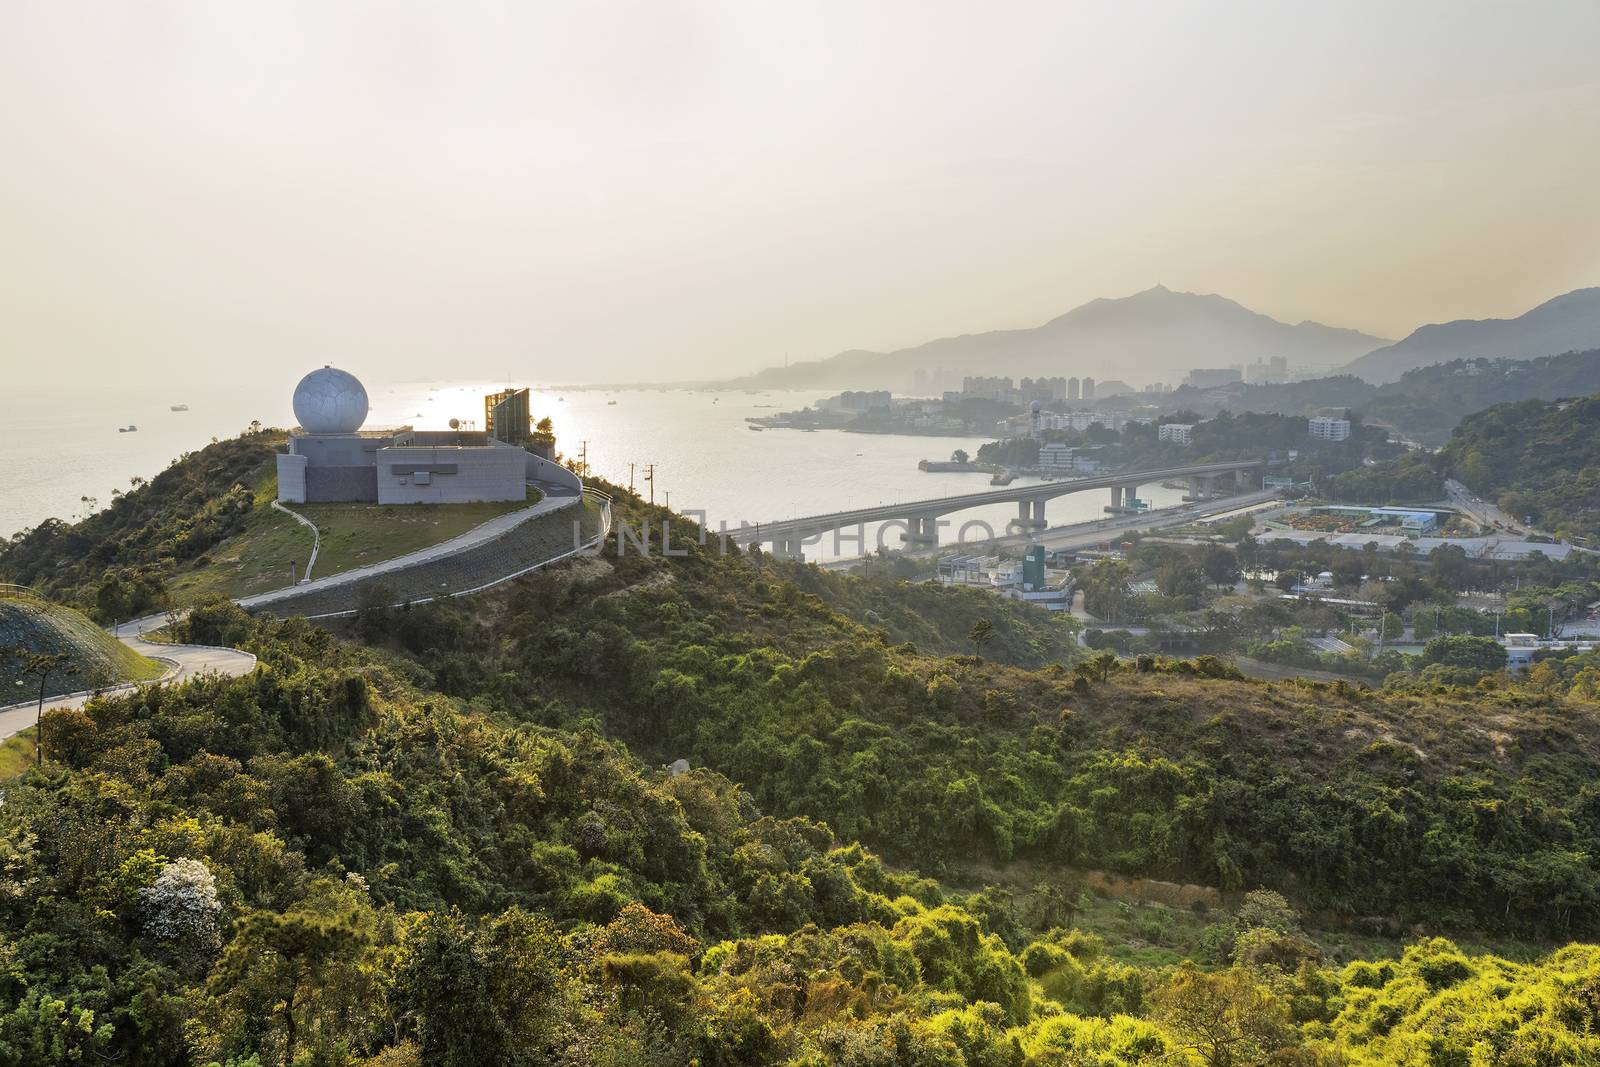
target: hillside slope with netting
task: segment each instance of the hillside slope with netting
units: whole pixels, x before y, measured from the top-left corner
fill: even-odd
[[[370,598],[392,604],[458,595],[496,583],[527,569],[562,557],[591,540],[601,529],[604,519],[603,503],[587,496],[577,505],[530,519],[488,542],[449,556],[425,562],[405,569],[280,599],[253,609],[281,617],[296,615],[317,617],[353,611]]]
[[[14,703],[37,697],[39,691],[38,678],[24,673],[25,661],[22,652],[68,654],[72,671],[56,671],[46,678],[45,695],[50,696],[157,678],[164,674],[164,665],[135,653],[81,613],[19,590],[0,590],[0,705]]]

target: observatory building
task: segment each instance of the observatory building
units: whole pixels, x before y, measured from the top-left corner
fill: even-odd
[[[287,452],[277,456],[278,500],[283,503],[370,502],[381,504],[455,503],[524,500],[528,482],[556,465],[527,449],[529,409],[527,390],[498,395],[496,433],[459,430],[439,431],[361,431],[368,413],[368,397],[360,381],[347,372],[327,365],[304,376],[294,392],[293,409],[300,428],[290,434]],[[510,405],[503,402],[508,395],[516,398]]]

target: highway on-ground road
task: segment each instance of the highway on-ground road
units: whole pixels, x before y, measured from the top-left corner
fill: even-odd
[[[1492,502],[1484,500],[1462,483],[1454,479],[1447,479],[1445,483],[1449,503],[1474,521],[1485,527],[1501,526],[1509,533],[1516,531],[1519,536],[1525,534],[1538,535],[1544,532],[1526,526],[1523,522],[1509,515]]]

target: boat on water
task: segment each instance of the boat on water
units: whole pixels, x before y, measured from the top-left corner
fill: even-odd
[[[190,407],[186,404],[175,404],[170,406],[170,411],[175,412],[187,412]]]
[[[127,426],[118,428],[118,433],[125,433],[136,432],[138,431],[138,427],[132,423]]]
[[[1010,484],[1017,476],[1015,471],[1006,470],[994,472],[989,483],[994,486],[1005,486]]]
[[[617,400],[611,400],[607,402],[607,406],[617,406]]]
[[[755,432],[763,432],[764,427],[756,425],[749,425],[748,429]]]

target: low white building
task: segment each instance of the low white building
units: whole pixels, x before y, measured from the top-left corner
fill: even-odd
[[[1309,419],[1309,434],[1314,439],[1335,442],[1346,441],[1351,435],[1351,423],[1349,419],[1323,416],[1317,416]]]
[[[1172,442],[1186,447],[1192,444],[1193,424],[1166,423],[1159,426],[1158,431],[1158,440],[1165,442]]]
[[[1041,445],[1038,460],[1038,469],[1043,473],[1096,473],[1100,467],[1100,461],[1085,453],[1084,449],[1057,442],[1046,442]]]

